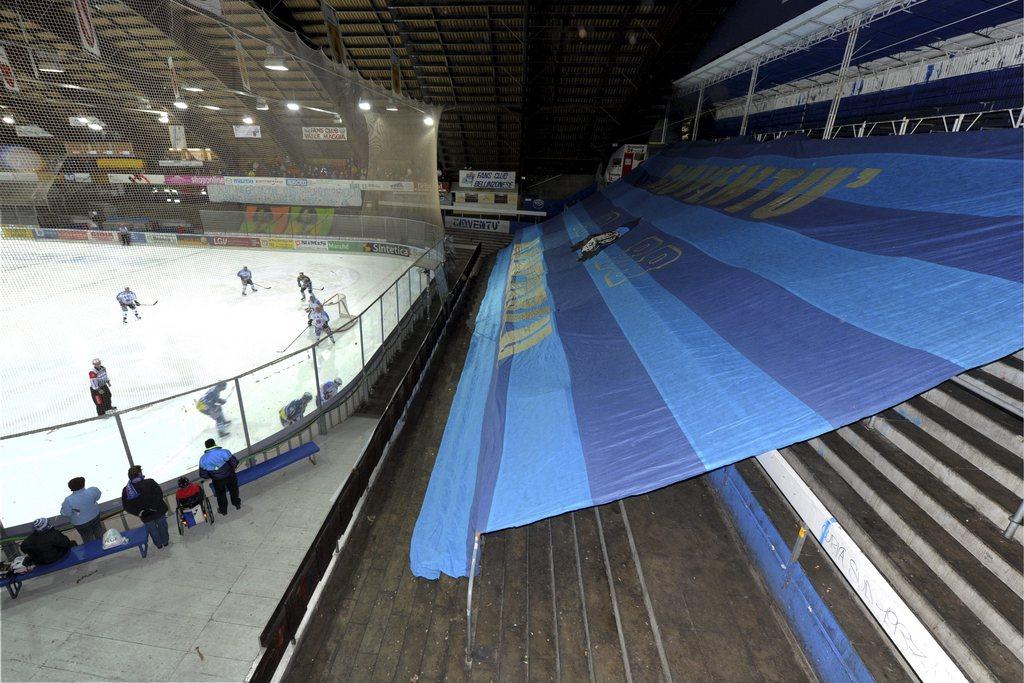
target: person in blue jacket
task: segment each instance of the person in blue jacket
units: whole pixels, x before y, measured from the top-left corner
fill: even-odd
[[[335,378],[321,384],[320,397],[318,403],[321,404],[329,401],[342,389],[342,380],[339,378]]]
[[[303,396],[290,402],[279,410],[279,416],[282,427],[286,427],[296,423],[303,417],[307,406],[313,397],[311,393],[305,392]]]
[[[219,513],[223,516],[227,514],[228,493],[234,507],[240,510],[241,504],[236,470],[238,462],[230,451],[217,445],[214,439],[206,439],[205,444],[205,450],[199,461],[199,473],[201,478],[211,480],[211,485],[215,495]]]
[[[100,490],[96,487],[85,488],[85,477],[75,477],[68,482],[68,486],[71,492],[64,500],[61,509],[61,515],[69,519],[81,536],[83,544],[95,540],[102,539],[105,529],[100,517],[100,510],[98,503],[101,496]]]

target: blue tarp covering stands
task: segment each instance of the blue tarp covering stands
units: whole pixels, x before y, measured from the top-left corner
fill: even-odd
[[[1022,141],[1018,130],[823,141],[787,139],[769,143],[678,144],[630,175],[544,224],[522,230],[495,263],[411,547],[412,571],[420,577],[467,576],[474,532],[493,531],[655,489],[760,453],[811,438],[892,406],[963,371],[1015,351],[1022,347]],[[595,257],[580,263],[569,245],[639,217],[641,223]]]

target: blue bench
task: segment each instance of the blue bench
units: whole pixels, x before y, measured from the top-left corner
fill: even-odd
[[[0,587],[6,587],[12,598],[17,598],[21,590],[22,582],[121,552],[133,548],[139,548],[142,557],[146,557],[148,552],[148,533],[146,527],[142,526],[120,533],[128,539],[127,543],[107,550],[103,549],[101,540],[97,540],[71,548],[66,556],[59,561],[54,563],[40,566],[24,574],[9,576],[0,578]]]
[[[298,447],[260,463],[254,464],[237,472],[239,486],[243,485],[279,470],[304,458],[309,458],[312,463],[316,464],[314,457],[321,449],[313,441],[302,444]]]

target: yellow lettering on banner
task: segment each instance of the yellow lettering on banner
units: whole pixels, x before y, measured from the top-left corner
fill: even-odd
[[[688,203],[699,203],[704,196],[711,190],[717,190],[727,183],[728,178],[744,167],[732,167],[723,169],[716,175],[701,186],[686,196],[681,199]]]
[[[508,313],[505,317],[506,321],[513,322],[517,322],[525,320],[550,313],[550,309],[547,305],[537,310],[532,309],[524,310],[520,312],[516,312]]]
[[[715,171],[717,167],[710,167],[703,165],[694,168],[666,187],[663,193],[674,196],[688,192],[702,182],[704,178]]]
[[[2,231],[4,237],[15,238],[34,238],[34,233],[32,229],[22,228],[10,228],[4,227]]]
[[[876,168],[867,168],[860,171],[856,179],[845,185],[846,188],[856,189],[857,188],[862,187],[874,180],[882,171],[882,169]]]
[[[649,184],[645,189],[651,192],[659,194],[663,194],[663,187],[673,182],[683,173],[687,170],[687,166],[682,164],[678,164],[669,169],[663,178]]]
[[[505,301],[505,313],[502,324],[517,322],[529,322],[523,326],[502,332],[499,341],[498,361],[531,348],[548,336],[552,331],[550,307],[545,305],[548,299],[540,238],[514,246],[509,268],[510,278]]]
[[[552,332],[550,314],[526,327],[514,329],[502,335],[501,344],[498,355],[498,361],[527,350],[538,344]]]
[[[792,181],[804,175],[806,171],[802,169],[780,169],[775,173],[773,182],[766,188],[752,195],[748,198],[735,204],[725,207],[724,210],[730,213],[735,213],[744,210],[757,203],[767,198]]]
[[[757,186],[775,172],[775,167],[762,167],[758,165],[750,167],[747,171],[727,184],[721,189],[705,199],[704,204],[710,206],[716,206],[735,199]]]
[[[777,198],[753,211],[750,216],[759,219],[769,218],[790,213],[810,203],[838,185],[853,173],[855,169],[848,168],[829,169],[816,169],[803,180]]]
[[[294,249],[294,241],[292,240],[270,239],[268,242],[268,247],[274,249]]]

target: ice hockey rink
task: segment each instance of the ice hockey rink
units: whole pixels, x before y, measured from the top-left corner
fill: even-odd
[[[268,251],[232,248],[109,245],[0,239],[0,314],[3,320],[3,362],[0,368],[0,435],[8,435],[95,417],[88,377],[92,358],[99,357],[110,374],[113,403],[119,410],[133,458],[149,475],[163,482],[195,469],[205,438],[218,437],[213,420],[197,411],[194,404],[204,391],[190,391],[233,377],[288,355],[286,359],[239,379],[252,444],[281,429],[277,411],[290,400],[316,389],[311,351],[295,353],[314,342],[295,278],[300,270],[311,277],[321,301],[343,293],[352,316],[372,305],[364,319],[361,349],[359,324],[335,335],[336,345],[324,344],[317,351],[321,382],[334,377],[349,382],[394,326],[427,281],[415,267],[396,288],[392,286],[414,262],[411,258],[370,254]],[[5,486],[0,518],[7,527],[57,513],[69,478],[80,475],[101,488],[104,500],[117,497],[125,479],[127,463],[117,423],[110,417],[0,442],[0,474]],[[234,382],[229,382],[224,409],[232,433],[218,441],[235,451],[246,447]],[[126,325],[114,295],[129,285],[143,304],[139,321],[129,311]],[[255,283],[266,287],[243,297],[236,271],[248,265]],[[183,393],[180,397],[134,411],[127,409]],[[339,324],[338,308],[331,305],[332,327]],[[299,335],[286,353],[280,352]]]

